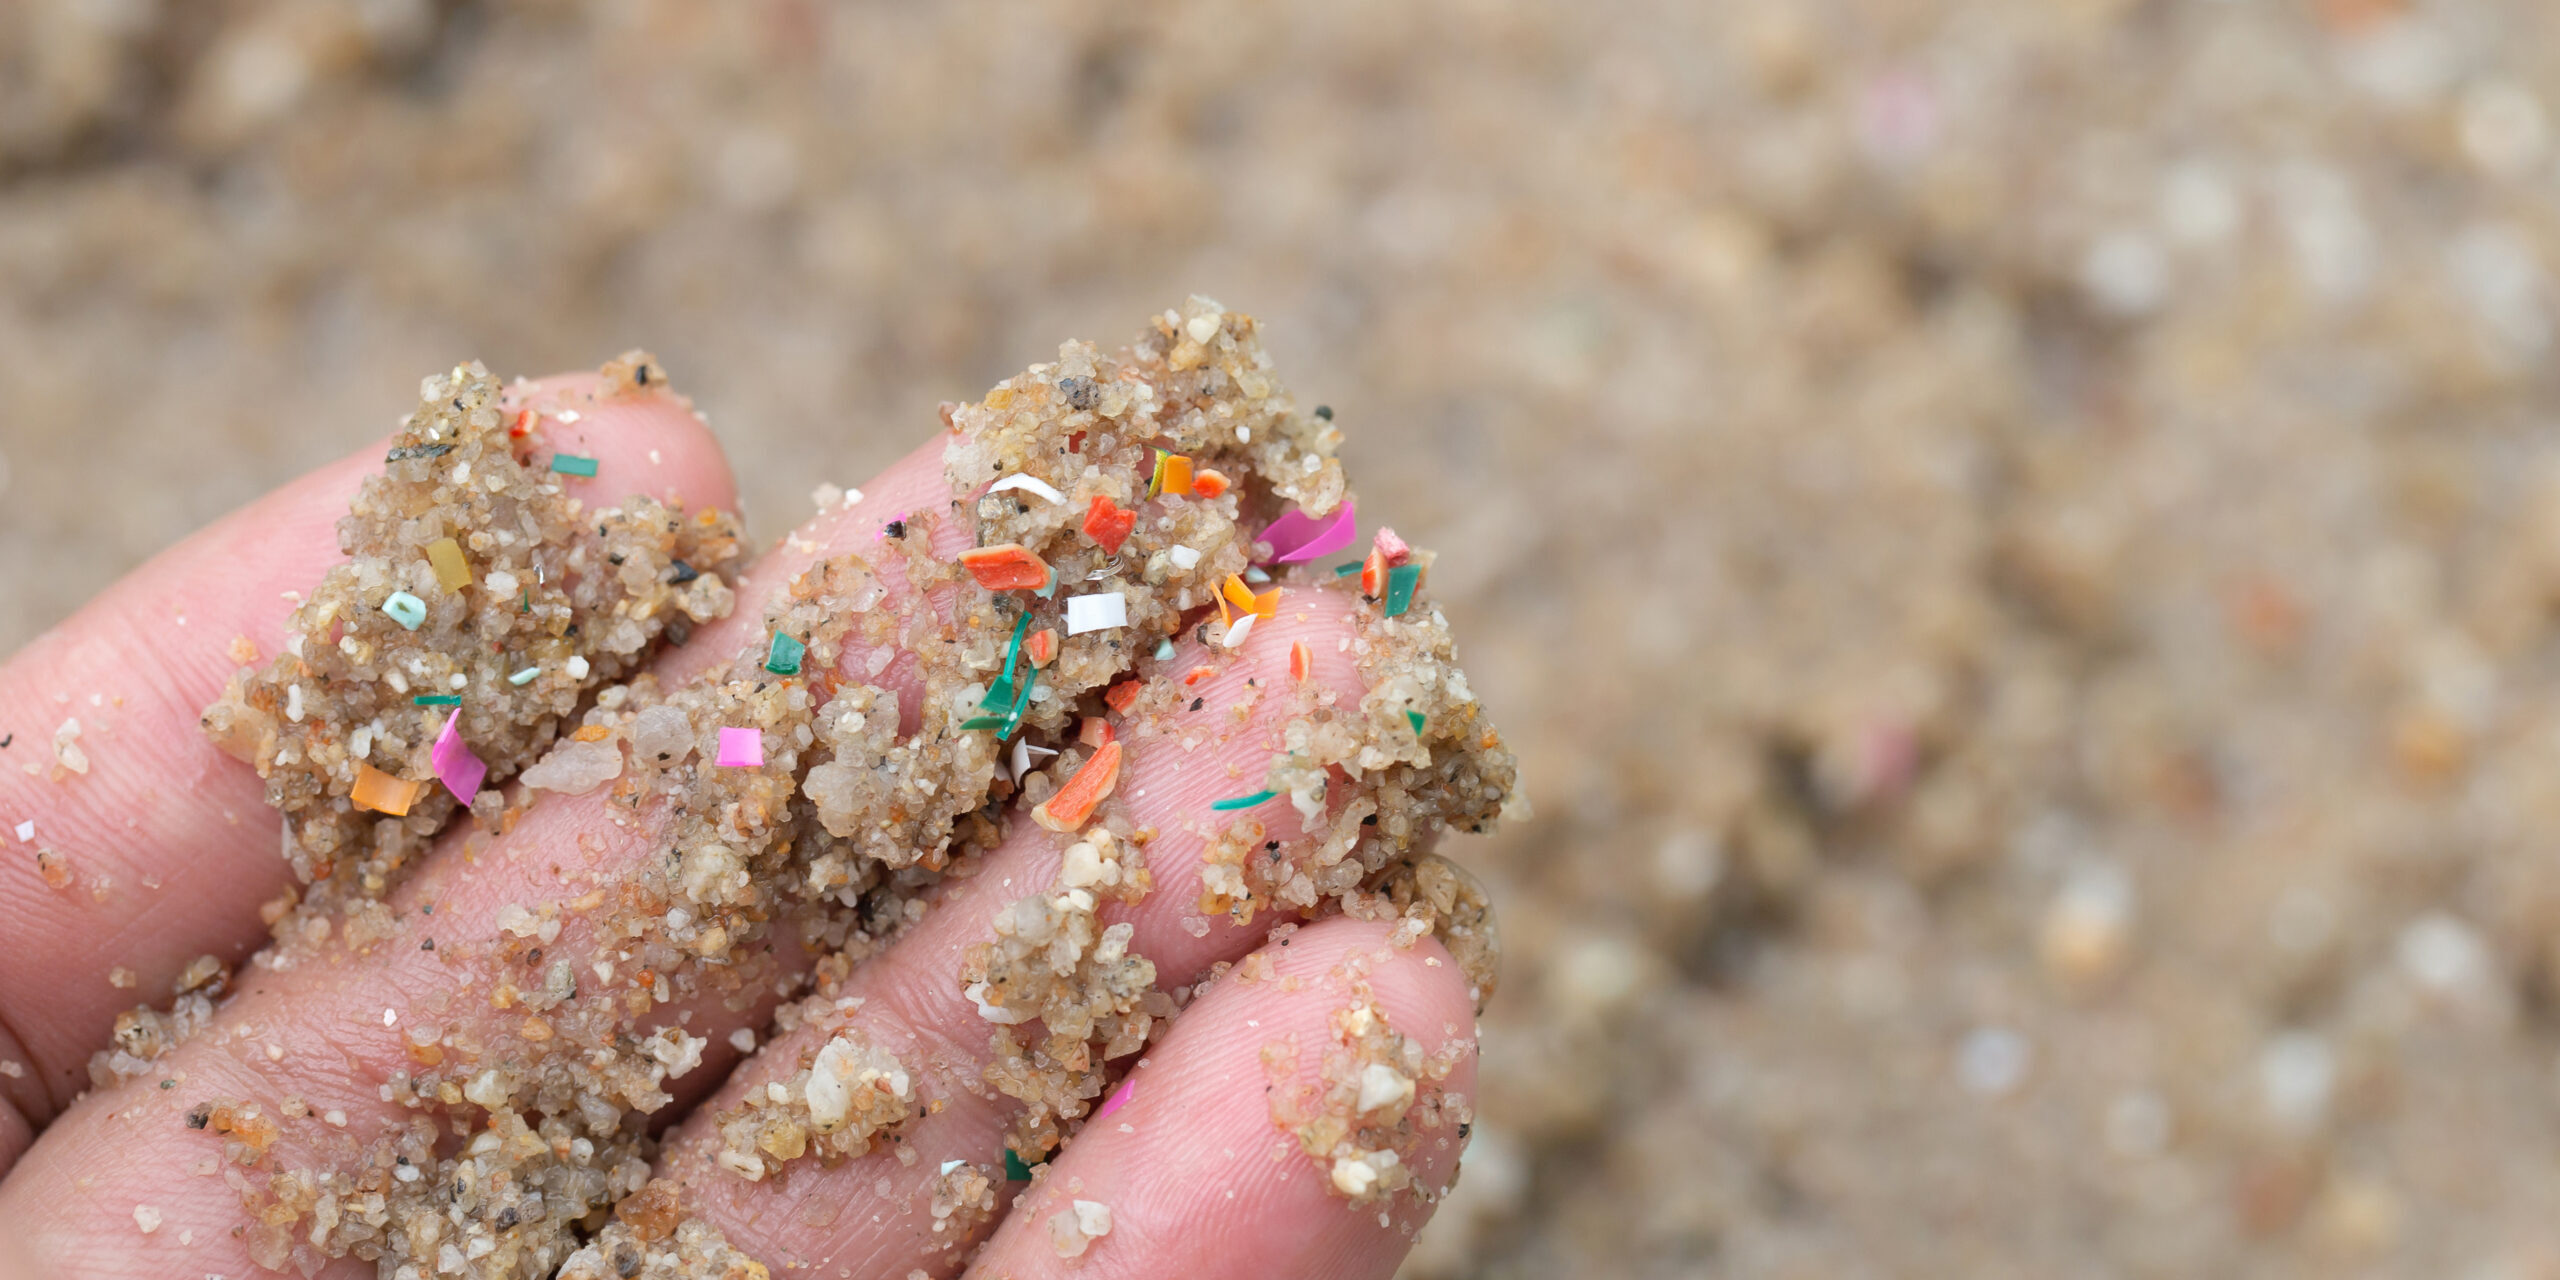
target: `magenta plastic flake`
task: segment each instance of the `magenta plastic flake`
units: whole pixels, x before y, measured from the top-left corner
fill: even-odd
[[[724,727],[720,731],[716,761],[719,766],[757,768],[765,763],[761,729]]]
[[[467,806],[473,801],[486,778],[487,767],[462,738],[459,729],[459,709],[450,714],[431,750],[431,762],[439,778],[458,801]]]

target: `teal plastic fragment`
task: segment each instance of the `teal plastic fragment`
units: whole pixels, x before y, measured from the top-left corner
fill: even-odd
[[[1169,660],[1174,657],[1176,651],[1173,642],[1170,638],[1160,639],[1153,656],[1158,660]]]
[[[1384,612],[1386,617],[1398,617],[1409,609],[1420,574],[1420,566],[1412,564],[1394,567],[1390,572],[1385,599]]]
[[[528,684],[540,675],[542,669],[538,665],[526,667],[511,674],[507,677],[509,683],[514,686],[521,687]]]
[[[1031,1180],[1030,1168],[1009,1146],[1003,1150],[1003,1162],[1007,1182],[1027,1182]]]
[[[422,706],[461,706],[462,699],[455,695],[420,695],[413,698],[413,705]]]
[[[1224,799],[1212,803],[1212,809],[1222,811],[1234,811],[1258,806],[1276,798],[1279,793],[1271,790],[1265,790],[1251,795]]]
[[[1333,573],[1337,578],[1351,576],[1361,571],[1364,562],[1360,560],[1354,560],[1338,565]]]
[[[786,676],[800,674],[803,657],[808,647],[795,637],[783,632],[776,632],[772,637],[765,669],[774,674]]]
[[[381,604],[382,611],[407,630],[416,631],[426,619],[426,609],[422,600],[414,595],[405,591],[395,591]]]
[[[1408,710],[1405,715],[1417,735],[1421,734],[1426,723],[1426,718],[1421,712]]]
[[[554,454],[551,463],[551,470],[556,473],[582,477],[595,477],[598,472],[598,463],[595,458],[568,454]]]

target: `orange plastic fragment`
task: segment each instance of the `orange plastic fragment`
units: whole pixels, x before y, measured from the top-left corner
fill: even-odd
[[[1097,805],[1115,790],[1123,750],[1121,744],[1113,740],[1101,746],[1096,752],[1059,791],[1033,810],[1034,819],[1045,828],[1064,833],[1081,829],[1090,818]]]
[[[1201,496],[1209,498],[1219,497],[1227,491],[1231,483],[1227,477],[1215,469],[1199,469],[1192,481],[1192,487]]]
[[[1040,557],[1017,542],[978,548],[961,554],[960,562],[982,586],[990,590],[1039,589],[1050,582],[1050,569]]]
[[[528,434],[535,415],[529,407],[519,410],[509,430],[511,438],[521,438]]]
[[[375,811],[394,816],[406,816],[424,786],[421,782],[396,778],[367,764],[360,764],[359,774],[349,797],[357,808]]]
[[[1207,665],[1193,667],[1182,679],[1182,683],[1187,687],[1196,685],[1200,682],[1215,675],[1217,668]]]
[[[1310,677],[1312,670],[1312,654],[1308,645],[1303,641],[1293,642],[1290,653],[1290,674],[1293,680],[1304,681]]]
[[[571,735],[573,740],[581,742],[592,742],[602,740],[610,736],[611,730],[603,725],[587,725],[581,727]]]
[[[1162,473],[1161,494],[1171,496],[1187,496],[1195,492],[1193,459],[1186,455],[1173,454],[1166,457]]]
[[[1108,496],[1097,494],[1093,498],[1083,525],[1084,532],[1107,551],[1116,554],[1134,527],[1137,517],[1135,511],[1118,507]]]
[[[1255,596],[1240,575],[1230,575],[1221,585],[1222,601],[1233,604],[1239,611],[1249,613],[1257,612]],[[1226,621],[1226,616],[1222,611],[1222,621]]]
[[[1035,668],[1046,668],[1058,654],[1058,633],[1053,629],[1045,628],[1032,634],[1025,643],[1025,651]]]
[[[1107,688],[1104,694],[1104,700],[1113,711],[1125,713],[1134,702],[1142,687],[1142,681],[1133,675]]]
[[[1115,740],[1116,733],[1108,722],[1098,717],[1084,717],[1079,726],[1078,741],[1090,748],[1097,749]]]
[[[1382,597],[1385,593],[1389,566],[1383,554],[1375,548],[1366,559],[1360,574],[1360,585],[1362,594],[1373,598]]]
[[[1276,586],[1255,596],[1251,606],[1251,612],[1266,620],[1276,617],[1277,611],[1282,589]]]

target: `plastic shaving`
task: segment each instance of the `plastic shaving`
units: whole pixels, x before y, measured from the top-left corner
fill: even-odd
[[[1070,636],[1126,626],[1126,600],[1120,592],[1107,592],[1074,597],[1067,599],[1067,631]]]
[[[459,727],[459,709],[450,714],[431,750],[431,762],[439,778],[459,802],[467,806],[475,799],[487,775],[487,767],[463,739]]]
[[[723,767],[761,768],[765,762],[762,728],[722,727],[719,734],[716,764]]]

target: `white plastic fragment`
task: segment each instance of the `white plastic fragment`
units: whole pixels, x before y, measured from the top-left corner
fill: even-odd
[[[1201,552],[1186,545],[1177,544],[1168,549],[1168,556],[1172,564],[1179,570],[1187,571],[1197,566],[1203,556]]]
[[[1224,638],[1224,645],[1231,650],[1241,649],[1250,634],[1259,615],[1247,614],[1238,619],[1227,628]]]
[[[1036,477],[1017,472],[1003,477],[990,486],[988,494],[1016,489],[1031,492],[1053,503],[1062,503],[1065,499],[1063,494],[1052,486]]]
[[[1068,635],[1072,636],[1100,630],[1124,627],[1127,623],[1125,596],[1118,592],[1107,592],[1068,598],[1067,604]]]

